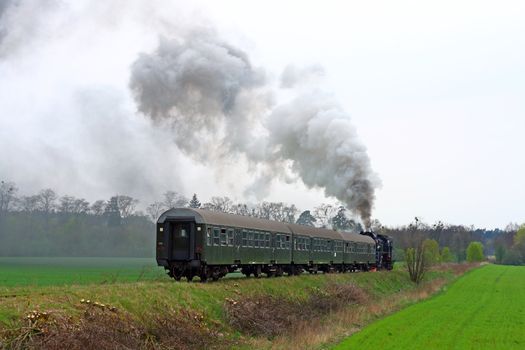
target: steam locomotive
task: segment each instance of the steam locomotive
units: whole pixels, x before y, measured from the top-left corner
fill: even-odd
[[[389,237],[372,232],[350,233],[242,216],[191,208],[175,208],[164,212],[159,218],[156,225],[156,258],[159,266],[163,266],[171,277],[178,281],[184,277],[190,282],[197,275],[203,282],[209,279],[217,280],[229,273],[240,270],[244,275],[258,277],[264,274],[268,276],[296,275],[307,271],[311,273],[326,272],[367,271],[371,269],[382,269],[391,270],[393,266],[392,252],[393,242]]]

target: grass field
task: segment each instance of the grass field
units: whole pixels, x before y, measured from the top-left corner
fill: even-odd
[[[75,342],[100,343],[100,348],[140,348],[147,339],[162,347],[168,344],[178,344],[183,348],[199,349],[208,347],[250,349],[286,349],[295,350],[318,347],[322,344],[332,343],[348,330],[348,324],[366,324],[377,318],[430,295],[458,276],[458,270],[447,268],[430,272],[424,285],[417,288],[409,281],[407,273],[401,269],[388,272],[308,275],[276,278],[229,278],[213,283],[177,283],[166,277],[162,269],[156,268],[154,261],[138,259],[26,259],[1,258],[0,266],[0,350],[4,341],[8,348],[17,346],[42,348],[40,342]],[[34,332],[34,328],[28,327],[27,315],[33,310],[49,313],[51,320],[43,327],[52,327],[37,337],[27,338],[27,332]],[[327,303],[327,300],[339,300],[342,287],[347,298],[354,291],[359,304],[336,303]],[[84,304],[83,299],[115,307],[118,311],[114,313]],[[141,331],[133,333],[134,345],[125,345],[127,340],[119,337],[127,328]],[[268,327],[273,327],[276,337],[265,337]],[[236,309],[235,319],[242,323],[232,323],[229,313]],[[315,316],[302,319],[306,310]],[[279,321],[275,321],[275,315],[284,315]],[[251,325],[250,331],[242,328],[247,324]],[[289,318],[297,322],[285,323]],[[11,344],[21,340],[26,343]]]
[[[130,282],[145,280],[167,279],[164,269],[157,267],[155,259],[151,258],[34,258],[17,257],[13,258],[0,257],[0,291],[3,287],[26,286],[50,286],[80,284]]]
[[[433,298],[411,306],[399,312],[374,323],[344,341],[333,349],[339,350],[348,349],[503,349],[525,349],[525,267],[489,265],[480,269],[474,270],[458,280],[442,293]]]

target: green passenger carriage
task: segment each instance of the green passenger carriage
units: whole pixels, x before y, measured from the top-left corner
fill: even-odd
[[[200,209],[180,208],[168,210],[161,215],[157,223],[156,255],[158,265],[165,267],[170,276],[178,280],[185,276],[189,281],[195,276],[199,276],[204,281],[210,278],[215,280],[238,269],[247,276],[253,275],[257,277],[264,273],[268,276],[279,276],[285,273],[292,275],[307,271],[311,273],[326,272],[366,270],[376,266],[376,243],[372,237],[353,233],[343,233],[331,230],[204,210]]]

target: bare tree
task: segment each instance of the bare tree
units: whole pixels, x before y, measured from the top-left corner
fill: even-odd
[[[78,198],[80,199],[75,199],[73,203],[73,213],[79,214],[83,214],[88,213],[89,209],[90,209],[89,202],[82,198]]]
[[[231,209],[232,214],[247,216],[251,216],[251,212],[247,205],[242,203],[237,203],[239,204],[234,204]]]
[[[1,181],[0,184],[0,213],[9,211],[10,207],[13,203],[16,198],[15,196],[18,189],[17,188],[13,182],[7,182]]]
[[[281,202],[270,202],[269,205],[270,215],[270,219],[273,220],[277,221],[284,222],[286,217],[285,215],[284,208],[284,204]]]
[[[272,207],[271,203],[267,202],[264,202],[257,204],[253,211],[253,216],[264,219],[270,219],[272,215]]]
[[[186,207],[188,204],[188,199],[182,195],[174,191],[167,191],[164,195],[164,199],[163,203],[165,207],[169,209],[173,208],[182,207]]]
[[[222,212],[227,213],[231,213],[232,211],[233,204],[232,200],[228,197],[224,196],[225,197],[212,197],[210,202],[204,203],[202,206],[203,209]]]
[[[411,280],[417,284],[421,282],[428,268],[426,256],[425,251],[425,246],[421,240],[416,247],[406,249],[405,256],[408,272]]]
[[[92,214],[99,216],[104,214],[106,206],[106,202],[102,200],[97,200],[91,205],[90,210]]]
[[[289,206],[287,206],[287,205],[283,207],[284,221],[290,223],[295,223],[296,218],[295,218],[298,212],[298,211],[297,207],[293,204]]]
[[[120,214],[122,218],[125,218],[130,216],[134,213],[136,206],[137,205],[139,201],[129,196],[123,195],[118,195],[117,198],[117,203]]]
[[[409,233],[411,237],[412,246],[406,249],[405,253],[405,257],[410,280],[417,284],[421,282],[429,266],[428,262],[428,258],[426,252],[425,253],[426,246],[424,243],[424,238],[422,234],[418,231],[419,218],[415,217],[414,223],[409,225]]]
[[[75,200],[76,200],[73,196],[65,195],[66,196],[62,196],[59,200],[60,204],[59,205],[59,211],[63,213],[72,213],[74,212]]]
[[[18,205],[20,209],[21,210],[25,212],[34,212],[38,210],[39,199],[39,195],[34,195],[30,196],[24,196],[18,200]]]
[[[149,205],[146,209],[146,211],[153,222],[156,222],[162,212],[164,211],[165,207],[163,202],[158,202],[158,201]]]
[[[52,213],[56,206],[57,194],[51,189],[45,189],[41,191],[40,191],[38,195],[39,199],[39,210],[47,214]]]
[[[332,218],[336,212],[338,208],[334,206],[329,204],[322,204],[315,208],[314,209],[313,214],[316,219],[319,226],[324,228],[329,227]]]

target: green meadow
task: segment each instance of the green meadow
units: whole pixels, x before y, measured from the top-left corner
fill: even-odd
[[[347,339],[334,348],[338,350],[349,349],[500,349],[525,349],[525,267],[489,265],[482,268],[471,271],[433,298],[416,304],[370,325]]]
[[[0,287],[33,286],[53,286],[81,284],[99,284],[123,282],[134,282],[146,280],[168,279],[163,269],[158,267],[154,258],[75,258],[19,257],[0,257]]]

